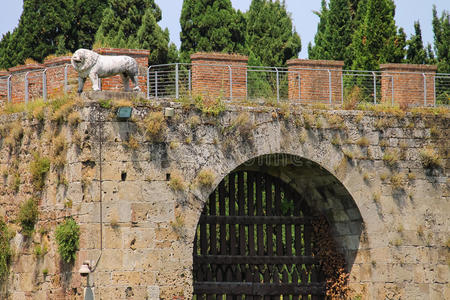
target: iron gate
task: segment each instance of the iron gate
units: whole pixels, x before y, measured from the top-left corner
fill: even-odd
[[[216,190],[211,194],[200,218],[194,242],[193,259],[194,299],[237,299],[269,299],[324,299],[326,290],[325,280],[317,259],[312,254],[314,248],[312,237],[313,231],[311,223],[313,219],[311,210],[297,192],[279,179],[259,172],[239,171],[230,174],[221,182]]]

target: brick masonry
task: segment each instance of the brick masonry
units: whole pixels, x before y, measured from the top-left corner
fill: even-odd
[[[342,68],[344,64],[344,61],[322,60],[315,60],[294,59],[287,61],[288,68],[289,90],[289,100],[301,100],[302,103],[323,103],[340,104],[341,102],[342,88]]]
[[[246,70],[248,59],[249,57],[235,54],[213,53],[196,53],[191,55],[192,71],[192,91],[193,95],[199,94],[209,96],[216,97],[221,96],[225,98],[230,98],[230,94],[232,94],[233,99],[246,99],[247,94],[246,77]],[[232,78],[232,87],[230,90],[230,75]]]
[[[169,102],[151,103],[133,108],[133,122],[121,122],[116,119],[114,110],[100,107],[97,101],[80,101],[73,108],[81,115],[81,123],[76,125],[64,124],[57,129],[48,114],[43,123],[24,114],[0,116],[0,127],[5,128],[11,124],[24,127],[23,137],[11,150],[3,142],[0,151],[0,167],[3,178],[0,188],[0,214],[16,234],[11,241],[15,254],[8,279],[0,291],[0,298],[21,299],[81,299],[86,282],[77,272],[83,260],[100,261],[89,279],[97,299],[190,299],[192,295],[192,248],[198,219],[209,194],[227,174],[238,167],[262,170],[280,178],[298,191],[312,207],[325,214],[333,229],[333,235],[347,260],[353,299],[422,299],[437,300],[450,299],[448,258],[449,226],[449,114],[409,113],[401,117],[387,113],[329,110],[313,110],[290,107],[288,112],[269,106],[250,107],[228,106],[225,112],[216,117]],[[39,198],[39,221],[32,239],[25,239],[18,224],[14,222],[21,203],[33,194],[29,167],[33,150],[53,159],[53,138],[62,132],[67,140],[66,164],[62,170],[53,166],[46,178],[46,188]],[[73,266],[61,264],[54,237],[56,225],[69,215],[73,216],[81,227],[80,250]],[[146,134],[141,121],[152,111],[162,112],[165,106],[174,106],[176,116],[163,122],[163,142],[153,143]],[[433,169],[425,168],[420,158],[421,151],[428,147],[439,154],[443,166]],[[214,173],[214,183],[208,187],[198,185],[196,178],[200,171],[207,169]],[[185,190],[175,191],[170,188],[167,174],[179,173],[185,184]],[[49,251],[40,258],[34,254],[34,247],[46,244]],[[251,124],[242,129],[235,122],[243,119],[243,113]],[[103,248],[100,252],[100,211],[102,211]],[[13,188],[15,174],[20,174],[20,186],[16,193]],[[386,154],[396,152],[395,163],[386,161]],[[137,141],[137,146],[131,147],[127,144],[131,136]],[[100,186],[100,144],[102,148],[101,191]],[[99,126],[103,127],[101,145]],[[195,116],[200,122],[190,122]],[[42,275],[46,267],[49,274]]]
[[[437,70],[437,66],[433,65],[403,64],[381,64],[380,69],[383,73],[381,83],[382,97],[382,101],[389,103],[392,102],[392,94],[397,104],[403,105],[430,106],[434,106],[434,97],[435,93],[434,86],[434,78]]]

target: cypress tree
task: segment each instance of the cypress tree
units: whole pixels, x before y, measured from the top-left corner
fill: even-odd
[[[426,49],[423,46],[422,35],[419,20],[414,23],[414,28],[415,32],[407,42],[406,62],[413,64],[424,64],[428,62]]]
[[[93,38],[100,22],[100,17],[108,0],[48,0],[44,1],[36,0],[24,0],[23,11],[19,21],[18,27],[11,33],[4,35],[0,44],[0,68],[7,68],[24,63],[25,59],[31,58],[37,61],[42,62],[45,57],[51,54],[62,54],[73,51],[80,47],[89,48],[92,46]]]
[[[154,0],[109,0],[109,6],[103,11],[103,18],[95,37],[95,41],[96,46],[102,46],[122,48],[137,48],[150,50],[149,64],[159,64],[168,62],[169,45],[169,34],[168,30],[163,31],[157,23],[161,20],[161,9],[155,4]]]
[[[401,27],[398,31],[395,22],[394,18],[395,10],[395,6],[392,0],[369,0],[366,2],[360,2],[358,9],[358,15],[361,11],[365,12],[361,16],[358,26],[352,37],[351,51],[353,56],[352,61],[352,68],[366,70],[379,70],[379,64],[386,63],[396,63],[401,62],[405,54],[406,35]]]
[[[353,32],[352,7],[348,0],[331,0],[327,9],[325,5],[325,1],[322,2],[322,11],[320,14],[320,20],[315,40],[315,46],[309,48],[309,58],[314,59],[341,60],[346,61],[346,65],[350,64],[349,60],[348,47],[351,43],[351,36]]]
[[[289,58],[296,58],[301,49],[301,42],[300,37],[292,26],[292,21],[290,16],[286,10],[285,2],[266,0],[253,0],[246,15],[247,19],[246,39],[247,51],[255,55],[256,59],[263,65],[268,66],[283,66]]]
[[[202,51],[213,52],[244,53],[244,40],[245,22],[244,15],[239,11],[235,11],[232,6],[230,0],[184,0],[180,20],[181,30],[180,35],[181,43],[180,52],[181,60],[186,62],[190,60],[190,55],[195,52]]]
[[[433,17],[432,21],[434,37],[434,46],[436,55],[438,70],[436,70],[440,73],[450,73],[450,17],[448,11],[444,10],[440,18],[439,19],[436,7],[437,6],[433,6]]]

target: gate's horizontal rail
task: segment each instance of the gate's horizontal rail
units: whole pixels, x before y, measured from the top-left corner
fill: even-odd
[[[256,256],[234,255],[201,255],[203,256],[194,255],[194,259],[197,263],[202,264],[224,264],[228,265],[245,264],[252,264],[256,265],[269,264],[275,265],[290,264],[302,264],[309,265],[318,263],[318,259],[316,259],[312,256]]]
[[[238,282],[198,282],[194,284],[194,294],[216,294],[219,290],[222,294],[231,295],[245,295],[266,296],[275,295],[273,296],[286,295],[302,295],[306,294],[311,295],[325,295],[326,288],[325,287],[325,282],[317,283],[303,284],[281,283],[260,283]]]
[[[208,224],[245,224],[250,225],[255,224],[278,225],[284,224],[291,225],[299,225],[310,224],[313,219],[312,217],[281,216],[213,216],[201,215],[199,223]]]

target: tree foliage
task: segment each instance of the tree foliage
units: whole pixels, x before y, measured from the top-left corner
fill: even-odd
[[[62,260],[68,263],[73,263],[76,257],[76,253],[79,249],[79,243],[80,229],[79,227],[73,218],[67,218],[64,222],[57,227],[55,231],[55,236],[58,247],[58,251],[61,256]]]
[[[301,49],[301,39],[293,27],[291,17],[288,13],[284,2],[268,0],[252,0],[250,7],[246,15],[246,31],[245,38],[246,40],[247,54],[254,55],[256,59],[261,65],[270,66],[283,66],[289,58],[296,58]]]
[[[106,5],[107,0],[48,0],[44,1],[36,0],[24,0],[23,11],[19,21],[19,26],[11,32],[4,35],[0,44],[0,68],[8,68],[18,64],[23,64],[26,58],[31,58],[41,63],[45,57],[51,54],[62,54],[73,51],[81,47],[89,47],[93,44],[94,33],[97,29],[100,20],[101,14]]]
[[[439,19],[436,7],[437,6],[433,6],[433,17],[432,21],[434,37],[434,45],[436,57],[438,64],[438,72],[443,73],[450,73],[450,18],[449,11],[444,10]]]
[[[352,38],[351,50],[352,56],[352,69],[374,70],[378,70],[381,63],[398,63],[402,61],[405,55],[406,35],[402,28],[397,29],[394,18],[395,12],[395,3],[391,0],[369,0],[359,2],[358,13],[361,17]]]
[[[423,43],[421,30],[419,20],[414,23],[414,28],[415,32],[407,42],[406,61],[407,63],[416,64],[425,64],[429,62],[428,54],[426,49],[424,48]]]
[[[244,15],[239,11],[234,10],[230,0],[184,0],[180,20],[181,29],[180,36],[181,42],[180,53],[182,61],[189,61],[192,53],[202,51],[211,52],[244,53],[244,42],[245,20]]]
[[[316,12],[320,19],[319,21],[318,28],[315,38],[315,46],[309,45],[308,48],[309,59],[345,60],[347,66],[349,63],[349,46],[352,40],[352,36],[354,29],[354,18],[356,15],[352,9],[352,6],[349,0],[331,0],[328,7],[326,6],[326,2],[322,0],[322,8],[320,12]]]
[[[169,34],[168,30],[162,30],[158,23],[162,17],[160,9],[153,0],[110,0],[109,5],[104,11],[101,24],[95,36],[96,46],[103,46],[119,48],[123,48],[146,49],[150,50],[149,64],[155,64],[166,63],[170,60],[173,50],[169,53]]]

